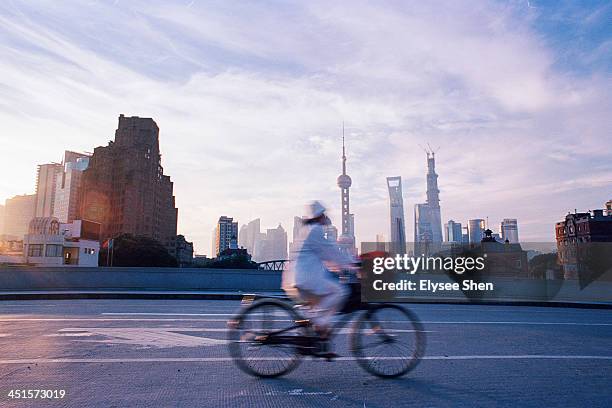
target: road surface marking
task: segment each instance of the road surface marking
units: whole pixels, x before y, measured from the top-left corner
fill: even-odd
[[[179,328],[175,329],[161,328],[85,328],[81,329],[63,329],[58,334],[46,336],[53,337],[55,336],[60,337],[68,336],[73,337],[81,337],[102,336],[107,339],[92,339],[74,340],[82,342],[90,342],[112,344],[125,344],[139,346],[144,348],[151,347],[160,348],[212,346],[226,344],[228,341],[224,339],[216,339],[179,333],[173,331],[202,331],[200,330],[192,330]]]
[[[69,364],[70,363],[144,363],[192,363],[215,362],[229,362],[234,360],[230,357],[203,357],[201,358],[42,358],[20,359],[1,359],[0,364],[24,364],[47,363]],[[422,360],[607,360],[612,361],[612,356],[592,355],[461,355],[457,356],[428,356],[422,357]],[[374,359],[393,360],[403,360],[406,358],[400,357],[377,357]],[[355,361],[356,357],[339,357],[334,361]],[[278,361],[279,357],[271,357],[267,358],[259,358],[256,360],[267,361]]]
[[[165,332],[218,332],[225,333],[229,330],[226,328],[211,328],[189,327],[175,327],[169,328],[165,327],[161,328],[103,328],[91,327],[89,328],[64,328],[57,331],[60,333],[54,334],[47,334],[46,337],[58,337],[79,336],[78,332],[88,333],[86,332],[103,334],[103,332],[110,333],[111,329],[113,335],[121,333],[125,333],[127,335],[132,332],[139,333],[143,331],[143,330]],[[408,333],[416,332],[416,330],[410,329],[386,329],[387,332]],[[352,329],[346,327],[334,332],[334,334],[348,334],[352,333]],[[433,333],[433,331],[428,331],[424,330],[420,332]],[[368,332],[365,328],[362,332]]]
[[[113,313],[109,312],[107,313],[100,313],[100,315],[133,316],[141,316],[139,315],[148,316],[225,316],[230,317],[235,315],[237,313],[162,313],[140,312],[132,312],[134,313],[123,312]]]
[[[0,322],[41,321],[160,321],[165,322],[186,321],[209,322],[226,322],[228,319],[208,319],[186,318],[167,319],[161,318],[71,318],[0,318]],[[605,327],[612,326],[612,323],[559,322],[536,322],[514,321],[422,321],[423,324],[447,324],[451,325],[456,324],[458,325],[463,324],[467,325],[472,324],[479,325],[477,324],[504,325],[556,325],[579,326],[584,326]],[[406,321],[383,321],[386,322],[394,322],[403,323]],[[268,321],[279,321],[277,322],[288,321],[280,319],[281,320],[265,320]],[[261,321],[256,319],[250,319],[250,321]]]

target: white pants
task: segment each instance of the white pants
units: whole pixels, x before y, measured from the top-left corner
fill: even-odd
[[[288,291],[289,296],[293,298],[298,298],[307,302],[310,307],[309,317],[314,324],[325,328],[329,327],[332,319],[342,308],[346,301],[349,293],[347,288],[341,284],[335,284],[324,294],[319,294],[315,295],[310,292],[298,289],[292,293]]]

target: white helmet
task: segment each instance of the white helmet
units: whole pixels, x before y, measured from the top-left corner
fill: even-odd
[[[305,217],[303,218],[308,219],[313,219],[317,218],[325,213],[326,209],[319,201],[314,201],[306,205]]]

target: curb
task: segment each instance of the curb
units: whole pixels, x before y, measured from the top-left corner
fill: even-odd
[[[200,292],[192,291],[178,292],[156,291],[86,291],[76,292],[68,291],[64,292],[60,291],[29,291],[27,292],[0,292],[0,301],[31,300],[65,300],[88,299],[134,299],[157,300],[166,299],[189,300],[241,300],[245,296],[249,295],[257,297],[274,297],[288,299],[283,292],[264,292],[255,294],[247,292]],[[593,302],[549,301],[522,301],[501,300],[497,301],[487,300],[475,300],[466,302],[438,299],[412,299],[407,302],[393,302],[397,303],[418,304],[439,304],[515,306],[576,308],[587,309],[612,309],[612,303]]]

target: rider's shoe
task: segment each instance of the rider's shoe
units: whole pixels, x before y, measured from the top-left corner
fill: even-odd
[[[331,351],[330,350],[330,341],[326,339],[320,339],[318,343],[318,350],[314,353],[313,354],[315,357],[324,358],[328,361],[332,361],[336,358],[340,356],[339,355]]]
[[[340,357],[337,353],[333,352],[327,352],[318,356],[327,360],[325,361],[333,362],[336,358]]]

